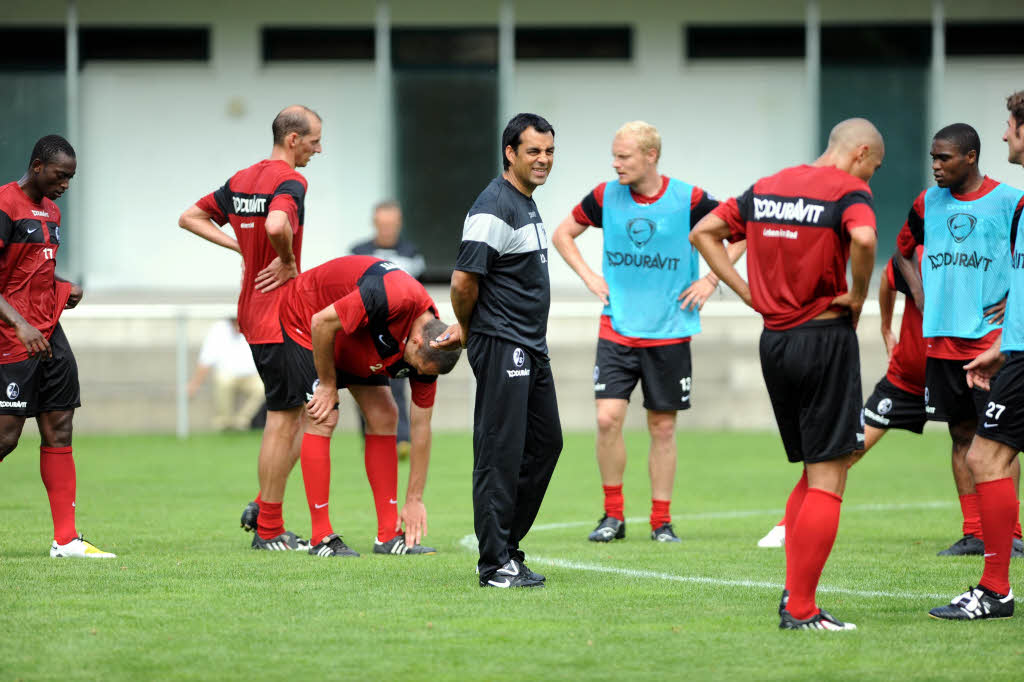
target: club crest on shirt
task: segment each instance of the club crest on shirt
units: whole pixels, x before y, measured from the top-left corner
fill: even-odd
[[[631,218],[626,223],[626,231],[629,238],[637,247],[642,248],[653,236],[657,228],[656,222],[646,218]]]
[[[965,213],[956,213],[947,218],[947,226],[956,243],[962,243],[973,231],[976,225],[977,220],[973,215]]]

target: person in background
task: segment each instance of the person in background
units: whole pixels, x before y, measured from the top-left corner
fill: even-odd
[[[425,259],[413,243],[401,237],[403,218],[401,207],[395,200],[383,200],[375,205],[372,219],[375,235],[372,239],[355,244],[350,250],[353,255],[368,255],[391,261],[418,280],[425,269]],[[404,378],[391,378],[390,389],[398,407],[399,419],[397,438],[398,442],[397,446],[399,458],[404,459],[408,458],[411,446],[408,397],[408,380]],[[360,429],[365,433],[365,420],[360,413]]]
[[[207,378],[212,374],[214,407],[213,426],[219,430],[244,430],[249,429],[253,419],[264,403],[264,388],[255,366],[248,344],[239,329],[237,317],[217,321],[209,330],[201,347],[195,372],[188,386],[189,399],[194,399]]]

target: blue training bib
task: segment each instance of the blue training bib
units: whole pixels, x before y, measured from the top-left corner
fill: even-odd
[[[983,310],[1005,298],[1009,288],[1011,264],[1011,229],[1014,212],[1023,192],[1001,183],[983,197],[967,201],[956,199],[948,189],[933,187],[925,193],[925,259],[922,270],[925,299],[923,322],[923,337],[980,338],[999,327],[985,320]]]
[[[679,295],[698,277],[698,255],[689,242],[691,198],[694,186],[671,178],[665,194],[652,204],[639,204],[633,200],[628,186],[609,181],[605,187],[603,207],[604,255],[602,270],[610,291],[609,302],[603,312],[611,318],[612,327],[621,335],[654,339],[687,337],[700,332],[699,313],[695,310],[680,311]]]

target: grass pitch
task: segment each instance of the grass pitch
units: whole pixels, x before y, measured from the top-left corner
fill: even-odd
[[[823,575],[819,604],[860,627],[852,633],[779,632],[775,612],[784,574],[783,550],[758,549],[754,544],[777,520],[799,469],[786,463],[776,434],[679,433],[680,460],[672,513],[682,545],[662,545],[649,540],[645,433],[629,434],[630,462],[625,483],[627,540],[602,546],[585,541],[603,509],[591,434],[570,434],[536,526],[524,544],[531,567],[547,575],[548,588],[528,591],[483,590],[477,586],[474,555],[463,541],[473,530],[470,492],[471,440],[467,434],[437,434],[426,498],[434,557],[373,556],[374,515],[357,437],[341,433],[333,440],[332,520],[360,559],[323,559],[299,553],[256,553],[238,527],[239,512],[254,495],[257,434],[200,436],[182,442],[170,437],[83,437],[76,439],[78,527],[100,547],[118,553],[117,560],[51,560],[47,553],[52,527],[31,436],[0,467],[0,679],[207,680],[317,678],[450,680],[547,679],[1021,679],[1024,613],[1012,620],[964,624],[934,621],[926,613],[979,579],[981,558],[937,558],[934,553],[959,537],[960,517],[949,469],[948,437],[937,429],[920,437],[892,432],[851,473],[836,547]],[[307,537],[310,525],[298,469],[290,480],[285,510],[286,526]],[[1015,560],[1010,577],[1019,582],[1024,562]]]

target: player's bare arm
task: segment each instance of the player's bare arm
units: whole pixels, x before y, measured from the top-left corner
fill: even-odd
[[[28,323],[7,300],[0,295],[0,321],[14,328],[20,342],[24,345],[30,356],[35,356],[42,353],[48,358],[53,357],[49,342],[40,331]]]
[[[849,229],[851,239],[850,258],[850,266],[852,283],[849,291],[833,299],[833,305],[847,308],[850,312],[852,325],[856,328],[867,294],[874,263],[876,243],[877,238],[874,228],[870,226],[858,226]]]
[[[681,301],[680,309],[685,310],[689,308],[700,310],[717,287],[720,281],[717,275],[710,271],[708,274],[691,283],[679,296],[677,300]],[[746,240],[727,245],[726,250],[732,263],[736,263],[746,250]]]
[[[431,342],[432,346],[443,349],[451,349],[465,346],[468,339],[469,326],[473,311],[476,305],[479,293],[478,274],[455,270],[452,275],[450,292],[453,309],[458,321],[457,325],[453,325],[440,337]]]
[[[307,403],[307,413],[315,424],[323,424],[335,408],[337,401],[336,371],[334,361],[334,344],[336,335],[341,329],[341,323],[335,308],[331,305],[313,315],[311,331],[314,361],[318,377],[318,382],[314,390],[312,399]]]
[[[298,275],[297,266],[292,248],[293,232],[291,224],[285,211],[275,210],[269,213],[265,222],[265,227],[268,238],[277,255],[275,259],[258,273],[255,280],[256,290],[265,293],[272,291]]]
[[[712,213],[703,217],[691,231],[689,238],[691,242],[708,264],[717,277],[739,295],[748,306],[752,306],[752,298],[748,284],[737,271],[723,242],[730,237],[731,232],[727,223],[721,218]]]
[[[409,458],[410,470],[405,502],[399,514],[397,532],[404,528],[407,545],[412,546],[419,544],[428,531],[427,522],[427,514],[423,498],[431,451],[431,431],[432,407],[422,408],[413,403],[410,406],[410,430],[411,448]]]
[[[892,323],[894,308],[896,297],[896,292],[889,284],[887,275],[883,274],[881,278],[878,295],[880,311],[881,324],[880,328],[884,346],[887,356],[891,358],[893,352],[898,342],[898,340],[892,330]]]
[[[589,227],[579,223],[570,214],[561,222],[552,235],[551,240],[562,257],[578,275],[590,291],[599,298],[604,305],[608,305],[609,288],[604,278],[589,267],[574,241]]]
[[[234,238],[223,231],[213,221],[210,215],[193,203],[179,218],[178,225],[182,228],[213,243],[240,254],[241,250],[237,242]]]
[[[913,259],[904,257],[898,250],[894,255],[894,262],[898,268],[903,278],[910,289],[913,300],[918,309],[923,312],[925,303],[924,295],[923,282],[921,276],[920,262],[916,254]]]

